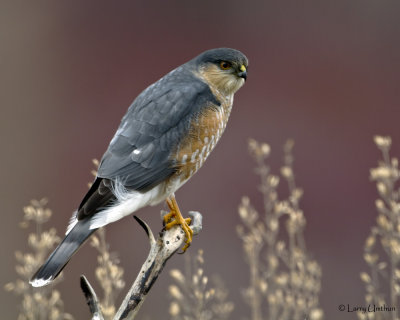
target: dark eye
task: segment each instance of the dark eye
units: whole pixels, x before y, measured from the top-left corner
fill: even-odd
[[[220,63],[220,67],[222,70],[226,70],[231,68],[231,64],[229,62],[223,61]]]

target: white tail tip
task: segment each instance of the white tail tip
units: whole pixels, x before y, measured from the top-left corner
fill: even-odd
[[[52,283],[53,277],[49,277],[48,279],[41,279],[43,278],[39,279],[31,280],[30,283],[33,287],[40,287],[48,285],[51,281]]]

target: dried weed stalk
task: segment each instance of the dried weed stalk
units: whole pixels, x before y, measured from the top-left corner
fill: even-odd
[[[237,227],[238,234],[242,240],[245,258],[250,270],[250,285],[243,293],[244,298],[251,310],[251,320],[260,320],[264,319],[277,320],[318,320],[323,319],[323,312],[319,307],[319,294],[321,286],[321,267],[316,261],[311,259],[306,247],[303,235],[306,222],[303,212],[298,205],[303,193],[301,189],[296,186],[293,170],[293,162],[292,149],[294,145],[293,141],[288,141],[284,147],[284,165],[281,169],[281,175],[287,183],[289,188],[289,196],[280,201],[277,189],[281,178],[270,173],[270,169],[266,164],[266,160],[270,154],[270,146],[250,139],[249,150],[251,155],[257,163],[256,172],[261,178],[260,190],[263,196],[264,204],[264,214],[263,218],[251,204],[248,197],[243,197],[242,202],[239,207],[239,215],[243,223]]]
[[[29,206],[24,207],[24,217],[20,226],[26,230],[29,226],[30,222],[34,222],[35,232],[28,235],[28,246],[33,251],[26,253],[16,251],[15,255],[17,260],[16,271],[20,278],[13,282],[5,284],[5,290],[14,293],[22,298],[18,320],[70,320],[74,318],[69,314],[64,312],[63,307],[63,302],[59,291],[52,288],[54,285],[42,288],[32,288],[29,284],[29,280],[32,274],[38,269],[50,252],[60,240],[54,228],[47,230],[43,230],[43,224],[49,220],[52,214],[51,210],[46,207],[47,203],[47,199],[32,200]],[[57,283],[61,280],[62,275],[54,282]]]
[[[357,318],[362,319],[384,320],[382,319],[399,319],[398,314],[400,290],[400,188],[395,186],[400,176],[397,158],[391,158],[389,153],[391,145],[391,137],[375,136],[374,141],[378,148],[382,153],[383,159],[378,162],[378,167],[370,169],[370,180],[375,181],[379,197],[375,202],[378,215],[376,221],[376,225],[372,227],[369,235],[366,240],[364,248],[364,259],[369,267],[371,272],[362,272],[360,276],[365,285],[366,291],[365,300],[368,305],[374,305],[384,311],[391,311],[389,312],[379,312],[359,313]],[[379,253],[386,254],[386,257],[380,257]]]
[[[208,277],[204,275],[203,264],[204,264],[203,251],[199,250],[196,256],[193,258],[187,253],[185,257],[185,275],[179,269],[174,269],[170,271],[170,276],[175,280],[175,284],[169,286],[169,294],[172,299],[170,306],[169,312],[172,320],[221,320],[228,319],[234,308],[234,303],[227,301],[228,293],[220,278],[216,277],[212,278],[213,287],[208,288]]]
[[[17,261],[16,271],[20,278],[14,282],[5,285],[5,290],[22,297],[21,310],[17,320],[57,320],[74,319],[71,315],[63,311],[63,302],[59,291],[53,288],[62,278],[62,274],[49,286],[38,288],[32,288],[29,284],[29,280],[32,275],[43,263],[55,246],[61,239],[57,236],[55,228],[52,228],[47,231],[43,230],[43,224],[47,222],[52,215],[52,211],[46,207],[48,201],[45,198],[40,200],[32,200],[29,206],[24,208],[24,217],[20,226],[25,229],[29,227],[30,221],[35,224],[36,233],[30,233],[28,237],[28,246],[32,249],[31,253],[23,253],[19,251],[15,253]],[[101,302],[102,310],[106,319],[111,318],[111,315],[115,314],[115,301],[120,291],[125,285],[122,278],[124,271],[120,266],[115,254],[109,252],[109,246],[106,241],[104,228],[97,231],[97,235],[92,237],[91,244],[100,253],[97,259],[99,265],[95,271],[96,277],[103,291],[103,298]],[[97,169],[99,164],[97,159],[91,160]],[[96,170],[92,170],[92,174],[96,177]]]
[[[112,319],[116,312],[115,302],[118,295],[125,286],[125,283],[123,279],[124,270],[119,265],[119,261],[116,254],[109,251],[109,244],[106,243],[105,232],[105,228],[100,228],[97,232],[91,239],[91,245],[97,250],[99,254],[97,258],[98,266],[95,271],[96,278],[103,291],[103,298],[100,302],[103,315],[105,319]]]

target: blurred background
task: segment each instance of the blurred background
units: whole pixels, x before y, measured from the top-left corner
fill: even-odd
[[[183,211],[198,210],[204,215],[204,228],[189,250],[194,253],[200,248],[204,249],[205,273],[221,275],[230,291],[230,299],[235,302],[234,320],[248,316],[248,308],[241,299],[241,288],[247,287],[249,276],[235,227],[239,222],[237,208],[242,196],[247,195],[261,212],[261,197],[257,189],[259,181],[253,170],[254,164],[247,152],[247,140],[253,138],[269,143],[273,149],[269,164],[276,172],[282,163],[282,146],[288,137],[295,140],[295,172],[298,185],[306,191],[301,205],[307,218],[306,237],[308,250],[322,266],[323,278],[320,301],[327,319],[355,319],[355,314],[338,312],[338,304],[364,305],[364,287],[358,274],[367,268],[363,260],[363,244],[375,219],[375,185],[369,179],[369,168],[375,166],[380,155],[372,140],[374,134],[391,135],[393,140],[392,154],[400,156],[399,108],[400,104],[400,2],[367,0],[305,1],[118,1],[0,1],[0,79],[1,207],[0,242],[2,257],[0,278],[2,286],[16,278],[14,250],[27,251],[26,233],[17,226],[23,217],[23,207],[33,198],[47,197],[54,214],[48,226],[54,226],[62,235],[72,213],[87,190],[87,183],[91,180],[92,158],[101,158],[123,115],[133,99],[147,86],[172,69],[207,49],[217,47],[233,47],[245,53],[250,61],[248,82],[237,94],[229,125],[220,143],[199,173],[176,194]],[[108,227],[107,235],[112,250],[118,251],[128,284],[133,280],[147,254],[148,244],[143,231],[130,217]],[[93,268],[97,264],[95,251],[86,244],[66,268],[65,279],[59,286],[67,310],[78,319],[89,318],[89,311],[79,287],[79,275],[83,273],[94,283]],[[168,307],[167,286],[171,281],[166,271],[155,284],[140,313],[157,320]],[[4,320],[17,318],[19,299],[0,289],[0,304]],[[137,214],[149,223],[156,233],[160,228],[159,212],[161,206],[142,210]],[[165,269],[182,266],[183,256],[174,256]]]

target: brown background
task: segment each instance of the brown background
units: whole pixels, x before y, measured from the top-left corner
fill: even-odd
[[[139,92],[162,75],[206,49],[224,46],[238,48],[250,58],[250,69],[247,83],[236,96],[233,114],[223,139],[202,170],[176,194],[183,210],[197,209],[204,214],[204,229],[189,251],[204,248],[207,274],[221,274],[230,289],[230,297],[236,304],[234,319],[240,319],[249,313],[241,299],[240,290],[248,284],[248,270],[242,258],[241,243],[234,230],[238,222],[237,208],[242,195],[248,195],[260,209],[261,201],[246,144],[249,137],[269,142],[272,148],[271,166],[277,171],[281,162],[281,146],[287,138],[295,138],[295,169],[298,184],[306,190],[302,204],[307,220],[306,238],[309,250],[322,265],[324,275],[321,302],[327,319],[355,319],[354,315],[337,311],[338,304],[363,305],[363,287],[358,273],[366,267],[362,258],[363,243],[375,218],[374,200],[376,196],[374,184],[368,180],[369,168],[375,165],[379,154],[372,141],[373,134],[390,134],[394,141],[393,154],[400,155],[399,107],[400,103],[400,1],[370,0],[302,1],[131,1],[3,1],[0,8],[0,70],[1,216],[1,286],[16,278],[14,250],[26,250],[26,234],[18,228],[23,206],[33,198],[48,197],[55,216],[51,222],[62,233],[71,214],[87,189],[93,157],[100,158],[129,104]],[[146,254],[147,244],[143,233],[130,217],[107,228],[112,248],[119,252],[128,282],[132,280]],[[84,273],[92,280],[95,256],[90,246],[85,246],[68,266],[64,282],[59,286],[68,311],[78,319],[88,318],[88,311],[78,284],[78,275]],[[168,305],[166,290],[170,280],[166,273],[159,279],[141,313],[156,319]],[[18,299],[0,289],[0,303],[3,319],[15,319],[18,311]],[[139,215],[151,224],[156,231],[159,227],[158,212],[161,207],[140,210]],[[167,267],[180,266],[184,257],[176,256]]]

